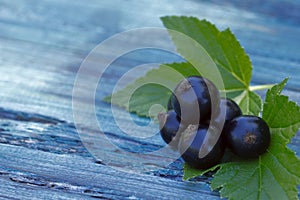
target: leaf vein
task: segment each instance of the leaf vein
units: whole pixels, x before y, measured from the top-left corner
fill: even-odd
[[[249,87],[248,84],[241,79],[240,78],[234,71],[229,71],[227,67],[226,69],[226,65],[221,63],[217,58],[215,61],[218,66],[223,68],[226,72],[230,73],[233,77],[245,86],[245,87],[244,89]]]

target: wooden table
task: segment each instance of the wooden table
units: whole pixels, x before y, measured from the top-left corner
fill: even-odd
[[[72,106],[72,92],[76,74],[83,60],[94,47],[107,38],[117,33],[135,28],[152,27],[163,27],[158,17],[166,15],[191,15],[210,20],[220,28],[230,27],[250,55],[254,66],[252,84],[261,84],[276,83],[287,77],[291,77],[284,93],[300,104],[300,1],[277,1],[273,0],[261,2],[257,1],[227,1],[221,4],[216,1],[151,1],[123,0],[103,1],[91,0],[87,1],[49,0],[0,0],[0,6],[0,199],[87,199],[91,198],[116,199],[219,199],[218,192],[211,192],[208,184],[210,177],[200,177],[196,181],[181,181],[183,163],[180,159],[166,167],[155,172],[133,173],[119,171],[110,167],[103,161],[94,157],[82,143],[74,125]],[[154,62],[160,63],[177,61],[178,58],[168,54],[162,54],[149,50],[129,54],[123,56],[111,64],[103,82],[104,86],[97,89],[96,97],[99,101],[95,102],[97,119],[102,123],[108,136],[122,147],[136,152],[163,147],[164,143],[158,134],[150,140],[132,140],[125,136],[117,127],[109,113],[110,105],[100,101],[103,97],[110,94],[116,81],[127,71],[138,65]],[[289,146],[300,155],[300,132]],[[118,109],[122,124],[129,123],[124,110]],[[81,113],[85,112],[84,105],[89,106],[90,102],[83,98]],[[146,118],[132,117],[140,123],[148,123]],[[94,130],[87,127],[86,132],[92,134]],[[113,47],[111,52],[105,52],[109,57],[113,52]],[[102,152],[108,155],[117,152]],[[91,79],[97,78],[90,72]],[[160,41],[169,45],[169,41]]]

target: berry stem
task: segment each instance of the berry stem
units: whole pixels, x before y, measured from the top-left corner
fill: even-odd
[[[249,86],[249,90],[252,91],[263,90],[272,88],[274,85],[275,84],[264,84],[266,85],[261,85]]]

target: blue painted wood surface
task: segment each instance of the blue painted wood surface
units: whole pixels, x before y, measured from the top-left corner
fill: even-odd
[[[220,28],[230,27],[250,55],[254,66],[252,84],[276,83],[287,77],[291,78],[284,93],[300,104],[300,24],[300,1],[237,1],[233,0],[220,3],[216,1],[159,1],[115,0],[111,1],[25,0],[0,0],[0,7],[0,199],[87,199],[91,198],[120,199],[219,199],[219,193],[210,191],[208,183],[211,177],[201,177],[194,181],[182,182],[182,168],[183,162],[179,160],[160,170],[141,174],[135,174],[117,171],[107,166],[92,156],[83,145],[75,129],[72,112],[72,90],[77,71],[84,58],[97,44],[116,33],[134,28],[151,27],[163,27],[158,17],[166,15],[191,15],[210,20]],[[125,55],[111,65],[104,78],[105,87],[98,88],[96,96],[100,99],[111,93],[114,83],[126,72],[135,66],[151,62],[171,62],[179,59],[167,53],[163,54],[148,50]],[[98,100],[96,104],[97,116],[105,125],[104,129],[112,140],[125,148],[135,151],[146,151],[161,147],[165,144],[158,135],[146,141],[125,136],[117,127],[110,115],[110,105]],[[300,155],[300,132],[289,146]],[[118,109],[122,123],[127,124],[130,119],[126,118],[122,109]],[[140,123],[147,123],[147,119],[132,116]],[[144,131],[152,131],[158,128],[153,126]],[[118,154],[115,152],[102,152],[110,154]],[[161,155],[161,160],[169,155]],[[108,56],[113,52],[106,52]]]

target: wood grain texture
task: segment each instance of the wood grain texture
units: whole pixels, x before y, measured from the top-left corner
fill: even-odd
[[[109,167],[91,154],[82,143],[74,125],[72,109],[72,90],[77,71],[86,55],[100,42],[116,33],[134,28],[154,26],[162,27],[159,17],[165,15],[191,15],[210,20],[220,28],[230,27],[250,55],[253,65],[253,85],[279,82],[286,77],[291,77],[284,93],[300,104],[300,54],[298,50],[300,38],[300,26],[299,15],[300,3],[296,1],[286,1],[282,3],[275,1],[267,1],[261,6],[260,1],[229,1],[221,4],[216,1],[183,1],[176,0],[171,3],[160,1],[149,2],[133,0],[125,1],[119,0],[105,1],[31,0],[1,0],[0,5],[0,162],[0,199],[88,199],[92,198],[109,199],[219,199],[218,191],[211,192],[208,184],[210,177],[200,177],[195,181],[181,181],[183,163],[180,159],[158,171],[136,174],[117,171]],[[133,138],[123,133],[117,126],[111,113],[111,106],[99,100],[110,94],[115,84],[124,73],[138,65],[152,62],[161,63],[181,60],[177,56],[151,50],[133,52],[119,58],[109,67],[101,81],[102,87],[97,88],[96,115],[108,137],[122,148],[135,152],[147,152],[163,147],[164,143],[158,134],[146,139]],[[131,120],[126,117],[124,109],[117,109],[118,119],[129,128]],[[289,146],[300,156],[300,132]],[[157,130],[157,126],[151,125],[144,130],[147,135]],[[132,115],[136,123],[147,124],[148,120]],[[85,107],[89,102],[83,95],[81,112],[85,113]],[[87,82],[98,77],[91,70]],[[117,156],[119,152],[107,152],[103,149],[103,153]],[[87,126],[86,132],[92,135],[94,130]],[[102,53],[108,56],[114,55],[112,51]],[[97,67],[102,60],[96,60],[93,64]],[[158,159],[166,159],[169,155],[161,155]],[[134,77],[130,77],[127,81],[138,77],[142,72]],[[83,92],[89,88],[80,88]],[[173,45],[165,41],[165,45]]]

